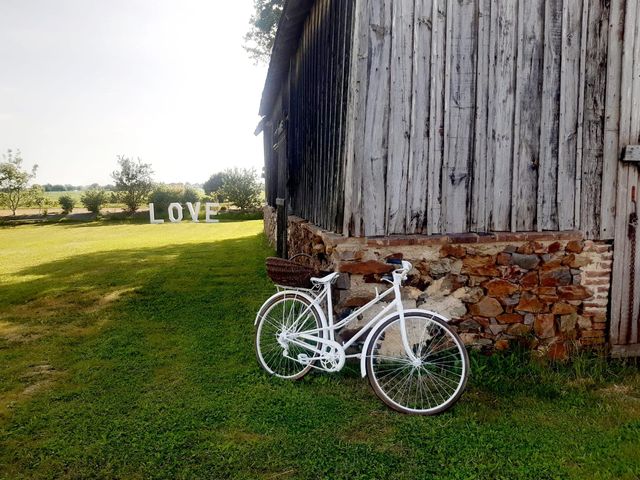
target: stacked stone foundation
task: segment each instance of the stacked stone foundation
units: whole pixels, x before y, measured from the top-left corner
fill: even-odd
[[[431,310],[448,317],[466,344],[485,351],[506,350],[520,344],[555,359],[563,359],[583,348],[602,348],[606,345],[609,296],[612,262],[612,248],[609,243],[584,240],[580,232],[545,232],[441,235],[434,236],[416,235],[369,238],[351,238],[324,231],[299,217],[289,217],[288,254],[307,253],[313,256],[320,268],[342,272],[335,291],[337,313],[363,305],[373,298],[375,291],[386,288],[380,277],[394,268],[384,261],[389,256],[401,257],[411,262],[414,267],[402,289],[405,307]],[[270,239],[275,239],[274,210],[268,207],[265,213],[265,230]],[[375,311],[358,322],[364,324]]]

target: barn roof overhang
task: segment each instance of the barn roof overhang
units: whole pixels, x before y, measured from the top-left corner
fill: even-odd
[[[283,82],[288,76],[290,60],[295,53],[298,47],[300,37],[303,31],[305,21],[310,12],[315,0],[286,0],[282,15],[279,22],[261,101],[259,114],[265,116],[269,114],[280,90]]]

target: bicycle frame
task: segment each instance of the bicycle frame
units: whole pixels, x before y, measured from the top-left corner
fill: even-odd
[[[395,309],[400,318],[401,334],[404,349],[408,357],[412,362],[417,360],[408,342],[404,315],[405,311],[401,298],[400,286],[406,274],[411,268],[411,264],[403,261],[403,268],[396,270],[392,273],[393,278],[392,287],[381,293],[376,289],[376,296],[365,305],[355,310],[346,317],[338,322],[334,323],[333,307],[331,293],[331,282],[324,283],[322,292],[313,298],[309,295],[303,295],[308,299],[312,300],[307,308],[302,312],[298,314],[299,318],[303,317],[308,311],[314,308],[324,313],[321,305],[326,299],[327,307],[327,317],[328,323],[320,328],[308,330],[301,332],[295,332],[296,322],[292,326],[293,332],[287,336],[287,340],[313,352],[314,356],[308,359],[311,361],[320,359],[326,354],[327,348],[340,348],[344,351],[358,341],[365,333],[369,332],[369,337],[374,331],[374,326],[390,317],[391,312]],[[395,298],[376,315],[351,338],[342,345],[335,343],[335,332],[353,322],[362,314],[393,293]],[[343,356],[345,358],[357,358],[364,360],[363,352]],[[304,340],[313,341],[322,345],[321,349],[304,341]],[[295,290],[287,291],[295,295],[301,294]],[[364,352],[370,338],[366,339]]]

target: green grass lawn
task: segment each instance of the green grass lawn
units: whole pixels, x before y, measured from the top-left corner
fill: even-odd
[[[336,376],[313,372],[300,382],[290,383],[271,378],[259,371],[253,353],[253,321],[256,310],[273,289],[264,274],[264,257],[272,253],[261,234],[261,221],[163,225],[101,223],[0,227],[0,478],[202,478],[415,479],[438,478],[599,478],[632,479],[640,477],[640,375],[635,367],[582,358],[571,366],[544,367],[528,361],[524,355],[474,357],[470,387],[454,410],[437,417],[409,417],[387,410],[352,365]]]

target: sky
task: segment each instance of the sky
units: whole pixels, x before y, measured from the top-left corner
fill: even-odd
[[[262,169],[262,138],[252,135],[259,120],[258,107],[266,73],[266,66],[255,66],[242,47],[252,9],[253,0],[216,1],[212,0],[0,0],[0,151],[20,149],[26,166],[39,165],[36,182],[82,185],[111,183],[110,174],[117,166],[117,154],[140,159],[153,165],[155,181],[202,183],[213,173],[231,167]]]

